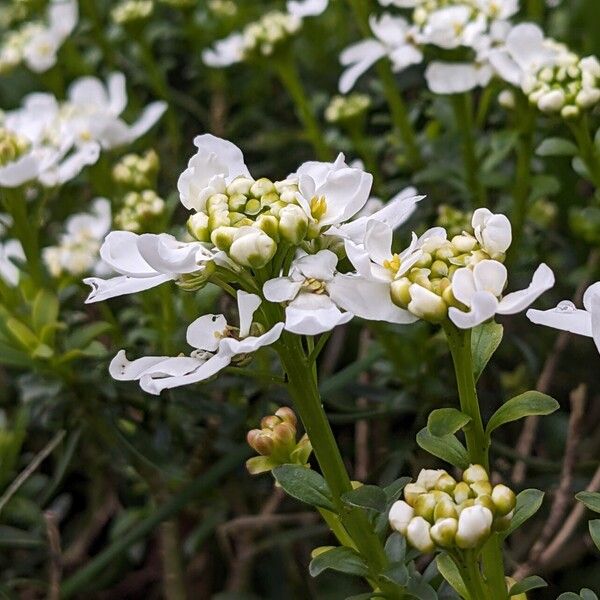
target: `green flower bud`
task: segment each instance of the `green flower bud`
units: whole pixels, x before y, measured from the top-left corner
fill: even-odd
[[[431,538],[438,546],[445,547],[450,547],[454,545],[456,535],[458,528],[458,520],[455,518],[444,518],[435,522],[430,531]]]
[[[250,190],[250,194],[255,198],[259,199],[264,195],[276,192],[276,188],[272,181],[266,178],[261,178],[252,184]]]
[[[422,517],[428,521],[433,522],[433,515],[436,504],[435,497],[431,493],[427,493],[418,496],[415,501],[413,505],[415,512],[415,514]]]
[[[436,504],[434,511],[434,520],[436,523],[439,519],[448,518],[458,518],[458,512],[454,503],[450,500],[442,500]]]
[[[416,501],[419,496],[426,493],[426,489],[418,484],[410,483],[405,486],[404,491],[404,495],[406,502],[410,505],[414,507]]]
[[[477,505],[483,506],[489,509],[494,515],[496,511],[496,507],[493,501],[491,496],[486,494],[478,495],[474,500],[474,504]]]
[[[437,481],[435,485],[435,489],[443,491],[449,494],[453,492],[457,482],[452,476],[445,472],[444,472]]]
[[[222,226],[212,231],[210,238],[212,243],[220,250],[228,252],[235,239],[238,229],[230,226]]]
[[[439,260],[435,260],[431,265],[431,275],[434,277],[439,277],[446,278],[449,273],[449,267],[447,263],[443,261]]]
[[[293,245],[297,245],[305,238],[308,227],[308,217],[301,207],[294,205],[286,205],[279,213],[279,232],[282,239]]]
[[[258,269],[264,267],[273,257],[277,250],[277,245],[274,240],[261,230],[256,228],[251,231],[245,232],[234,240],[229,249],[229,255],[234,261],[243,266]]]
[[[255,198],[250,198],[252,199],[248,200],[244,208],[244,212],[248,215],[253,216],[257,215],[261,209],[261,205],[260,201]]]
[[[392,529],[406,536],[406,531],[409,523],[415,515],[414,509],[407,503],[401,500],[394,502],[390,510],[388,518]]]
[[[201,242],[210,242],[210,234],[208,226],[209,217],[204,213],[195,213],[188,218],[187,225],[187,229],[191,236]]]
[[[242,212],[244,209],[248,200],[247,196],[243,194],[236,193],[229,196],[228,202],[228,206],[230,211],[238,212]]]
[[[513,511],[516,505],[516,496],[512,490],[506,486],[498,483],[493,489],[491,493],[491,498],[496,508],[498,515],[504,516]]]
[[[472,491],[467,483],[463,482],[459,482],[455,487],[454,492],[453,490],[454,499],[457,504],[460,504],[466,500],[472,495]]]
[[[279,222],[277,218],[271,215],[261,215],[255,222],[257,227],[266,233],[270,237],[276,241],[279,241],[280,237],[279,232]]]
[[[409,289],[413,283],[408,278],[404,277],[403,278],[393,281],[390,287],[390,291],[392,302],[401,308],[406,309],[411,300]]]
[[[483,466],[479,465],[475,465],[471,464],[463,473],[463,481],[470,484],[481,481],[485,482],[489,481],[489,478],[487,472]]]
[[[490,495],[492,491],[492,487],[489,481],[478,481],[471,484],[470,487],[476,495]]]
[[[240,176],[235,179],[229,184],[228,184],[226,189],[228,195],[233,196],[239,194],[246,196],[250,195],[250,190],[253,184],[254,184],[254,180],[250,178],[242,176]]]
[[[476,239],[472,236],[462,234],[464,235],[458,235],[452,238],[451,243],[460,254],[470,252],[474,250],[478,243]]]
[[[460,514],[455,540],[458,547],[464,549],[474,548],[480,545],[489,537],[493,520],[493,516],[490,510],[482,506],[473,506],[465,508]]]

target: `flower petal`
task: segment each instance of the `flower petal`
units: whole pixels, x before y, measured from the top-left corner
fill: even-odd
[[[479,86],[485,86],[490,80],[492,76],[492,69],[488,66],[481,66],[469,63],[454,63],[433,61],[427,68],[425,74],[429,89],[436,94],[455,94],[467,92]]]
[[[553,287],[555,280],[553,272],[546,264],[542,263],[537,269],[533,276],[531,283],[526,289],[509,294],[500,301],[497,312],[500,314],[515,314],[525,309],[539,297],[543,293]]]
[[[174,237],[168,234],[143,234],[138,237],[136,242],[139,253],[142,258],[151,268],[160,273],[171,274],[183,274],[198,271],[201,267],[198,263],[197,257],[202,247],[199,243],[192,242],[190,243],[180,242]]]
[[[319,281],[328,281],[332,279],[338,262],[338,258],[336,254],[329,250],[322,250],[313,255],[307,255],[295,260],[291,268],[296,270],[307,278],[313,278]]]
[[[488,291],[498,298],[500,297],[507,283],[507,268],[501,263],[494,260],[483,260],[476,264],[473,270],[473,274],[475,285],[477,291]]]
[[[526,314],[527,318],[535,324],[547,326],[552,328],[571,332],[582,336],[592,337],[592,322],[591,313],[584,310],[578,309],[569,301],[560,302],[558,306],[552,309],[543,311],[541,310],[529,309]]]
[[[189,325],[186,334],[186,339],[189,345],[197,349],[213,352],[217,351],[222,337],[226,333],[227,319],[222,315],[207,314],[198,318]]]
[[[263,294],[266,300],[273,302],[286,302],[291,300],[296,297],[302,286],[302,282],[298,281],[294,281],[288,277],[281,277],[268,280],[263,287]]]
[[[285,326],[286,330],[299,335],[317,335],[332,330],[337,326],[349,322],[354,316],[350,313],[342,313],[329,296],[310,293],[302,293],[289,304],[285,312],[286,317]]]
[[[158,275],[158,272],[146,262],[139,251],[137,244],[140,236],[132,232],[124,231],[112,231],[106,237],[100,249],[100,256],[107,264],[120,274],[138,278],[151,277]]]
[[[106,280],[95,277],[85,278],[82,282],[91,286],[92,290],[85,301],[86,304],[98,302],[123,295],[135,293],[147,290],[162,284],[173,279],[172,276],[163,274],[152,277],[131,277],[123,275]]]
[[[471,310],[467,312],[462,311],[454,307],[449,307],[449,316],[452,322],[458,327],[462,329],[468,329],[473,328],[493,317],[497,311],[498,301],[494,295],[486,291],[476,291],[471,298]]]
[[[468,307],[471,306],[473,296],[474,296],[477,290],[474,275],[472,270],[467,268],[462,268],[455,271],[452,281],[452,293],[457,300]]]
[[[380,59],[386,55],[386,49],[379,41],[372,39],[367,39],[350,46],[343,51],[340,56],[340,61],[343,66],[347,67],[341,75],[338,86],[340,93],[346,94],[352,90],[355,85],[357,80],[374,64]]]
[[[256,311],[261,304],[261,300],[259,296],[255,294],[248,293],[238,289],[237,298],[240,325],[239,332],[240,338],[245,338],[249,335],[253,317]]]
[[[280,337],[284,327],[284,323],[278,323],[261,336],[249,336],[243,339],[239,340],[232,338],[225,338],[221,340],[218,353],[230,357],[241,354],[247,354],[252,353],[263,347],[270,345],[277,341]]]

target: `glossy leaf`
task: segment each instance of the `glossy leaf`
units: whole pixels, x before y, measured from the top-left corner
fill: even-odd
[[[490,419],[486,428],[486,432],[488,436],[496,429],[503,425],[531,415],[548,415],[557,410],[560,406],[558,402],[549,396],[536,391],[529,391],[515,397],[508,401],[495,412]]]
[[[416,440],[419,446],[431,454],[461,469],[467,468],[469,464],[469,459],[468,454],[465,448],[456,437],[452,434],[440,437],[433,436],[427,428],[423,428],[417,435]]]
[[[335,511],[335,507],[331,499],[331,494],[323,477],[311,469],[296,465],[282,465],[273,470],[274,477],[287,494],[299,500],[308,504],[329,510]]]
[[[510,588],[509,595],[511,596],[515,596],[520,594],[529,592],[530,590],[542,588],[548,585],[541,577],[534,575],[526,578],[516,583]]]
[[[342,499],[345,504],[356,507],[374,510],[380,513],[385,511],[387,506],[387,499],[384,490],[374,485],[364,485],[342,495]]]
[[[432,435],[436,437],[441,437],[455,433],[460,430],[471,421],[471,417],[455,408],[443,408],[434,410],[430,413],[427,424],[427,428]]]
[[[525,489],[517,495],[515,511],[510,525],[507,531],[501,533],[502,537],[507,537],[538,511],[542,504],[544,496],[542,491],[535,489]]]
[[[471,345],[473,360],[473,369],[475,381],[479,379],[489,361],[501,343],[503,336],[503,326],[492,321],[491,322],[482,324],[472,330]]]
[[[597,513],[600,513],[600,493],[596,492],[590,492],[585,491],[578,493],[575,497],[578,501],[582,503],[589,509]]]
[[[347,547],[337,547],[320,554],[311,560],[309,567],[310,576],[315,577],[327,570],[331,570],[357,576],[364,577],[368,575],[368,569],[366,564],[357,552]]]

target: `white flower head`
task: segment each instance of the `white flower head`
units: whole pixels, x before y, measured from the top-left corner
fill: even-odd
[[[276,278],[266,282],[263,288],[263,293],[266,299],[272,302],[286,303],[285,316],[285,330],[301,335],[315,335],[329,331],[339,325],[349,322],[353,317],[352,313],[340,311],[337,304],[329,295],[329,287],[334,279],[338,257],[329,250],[322,250],[314,255],[304,254],[295,259],[291,266],[289,276]]]
[[[329,0],[288,0],[286,6],[289,13],[294,16],[302,18],[321,15],[326,10],[329,4]]]
[[[245,356],[277,341],[283,329],[283,323],[279,323],[262,335],[251,335],[252,318],[262,302],[259,297],[239,290],[237,295],[240,324],[239,329],[231,328],[223,315],[204,315],[195,320],[187,329],[187,343],[195,349],[189,356],[168,357],[164,356],[146,357],[132,361],[128,361],[122,349],[111,362],[109,370],[112,377],[121,381],[139,380],[141,388],[149,393],[157,395],[164,389],[170,389],[207,380],[226,367],[238,356]]]
[[[5,283],[11,287],[17,286],[20,278],[20,270],[15,262],[24,262],[26,259],[22,245],[18,240],[8,240],[4,242],[0,242],[0,277]]]
[[[483,250],[489,254],[491,258],[495,258],[504,254],[508,249],[512,242],[512,230],[510,222],[506,216],[501,214],[494,214],[486,208],[479,208],[473,213],[472,220],[472,225],[475,237]]]

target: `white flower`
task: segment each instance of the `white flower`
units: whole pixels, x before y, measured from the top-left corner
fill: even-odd
[[[452,49],[461,46],[473,46],[478,37],[486,31],[487,24],[484,14],[478,14],[474,19],[472,9],[465,4],[453,6],[449,6],[435,11],[429,15],[421,34],[424,42],[446,49]]]
[[[475,505],[463,509],[459,515],[458,524],[458,528],[455,538],[457,546],[464,549],[474,548],[489,537],[493,520],[493,513],[487,508],[479,505]]]
[[[317,16],[323,13],[327,8],[330,0],[288,0],[286,7],[288,12],[292,15],[302,18],[313,16]]]
[[[340,56],[340,62],[346,69],[339,80],[339,89],[341,93],[346,94],[353,88],[358,78],[380,59],[387,55],[391,61],[393,70],[397,72],[401,71],[413,64],[419,64],[423,58],[422,52],[414,43],[414,28],[403,18],[384,13],[379,19],[375,16],[371,16],[369,23],[375,39],[367,39],[346,48]]]
[[[198,242],[184,243],[167,234],[148,234],[138,235],[132,232],[122,231],[112,231],[106,238],[100,250],[100,256],[105,263],[120,275],[107,280],[92,277],[83,280],[93,288],[85,303],[98,302],[114,297],[146,290],[175,279],[182,274],[200,272],[208,262],[215,259],[215,255]]]
[[[198,149],[196,153],[190,160],[187,169],[179,176],[178,187],[182,204],[189,209],[194,209],[200,212],[204,212],[206,208],[206,200],[212,195],[224,192],[227,185],[240,176],[250,177],[250,173],[244,162],[242,151],[232,143],[209,134],[205,134],[194,138],[194,144]]]
[[[13,287],[18,284],[20,276],[20,271],[14,261],[25,261],[26,259],[21,243],[17,240],[8,240],[4,242],[0,242],[0,278],[8,285]]]
[[[527,317],[534,323],[593,338],[600,353],[600,282],[596,282],[586,290],[583,300],[584,309],[577,309],[571,301],[562,301],[553,309],[543,311],[531,309],[527,312]]]
[[[329,286],[334,278],[338,258],[334,253],[328,250],[322,250],[314,255],[301,255],[295,259],[291,266],[289,276],[276,278],[268,281],[264,284],[263,293],[266,299],[272,302],[287,303],[285,311],[285,330],[301,335],[315,335],[329,331],[339,325],[349,322],[354,316],[350,313],[342,313],[329,295]]]
[[[283,323],[279,323],[265,333],[259,336],[250,335],[253,316],[261,302],[259,297],[239,290],[237,295],[240,326],[237,332],[228,325],[226,318],[222,315],[204,315],[195,320],[187,329],[187,343],[195,349],[190,356],[169,357],[163,356],[142,358],[129,362],[122,349],[111,362],[109,369],[111,376],[118,380],[126,381],[139,380],[141,388],[150,393],[158,395],[163,390],[191,384],[206,380],[230,364],[235,357],[250,354],[265,346],[271,345],[278,340],[283,329]]]
[[[457,269],[452,280],[452,291],[456,299],[467,307],[469,311],[465,312],[455,307],[449,307],[449,317],[458,328],[465,329],[472,328],[491,318],[496,314],[508,315],[515,314],[524,310],[542,294],[554,285],[554,276],[550,268],[546,264],[541,264],[536,271],[528,288],[520,291],[511,293],[501,298],[502,294],[507,282],[507,270],[503,264],[494,260],[483,260],[475,265],[473,269],[467,268]]]
[[[463,93],[476,88],[486,86],[492,78],[493,72],[489,64],[444,62],[438,61],[433,61],[426,69],[425,75],[429,89],[436,94],[456,94]]]
[[[405,536],[406,534],[407,528],[415,513],[413,508],[403,500],[395,501],[389,511],[388,518],[391,528]]]
[[[310,225],[317,235],[326,226],[339,225],[350,219],[363,208],[369,198],[373,177],[362,170],[350,167],[344,162],[344,154],[340,154],[334,163],[318,162],[306,162],[288,179],[297,179],[299,191],[297,195],[298,202],[309,218]]]
[[[472,225],[475,237],[480,244],[483,250],[487,252],[493,259],[505,253],[512,243],[512,230],[510,222],[506,216],[501,214],[494,214],[486,208],[479,208],[473,213],[472,220]]]
[[[232,65],[242,61],[243,57],[243,36],[240,32],[235,32],[230,35],[222,39],[215,42],[213,48],[203,49],[202,56],[203,62],[208,66],[214,68],[219,68]]]
[[[100,274],[103,270],[100,262],[99,251],[102,240],[110,229],[112,223],[110,201],[104,198],[98,198],[93,203],[91,213],[82,213],[71,216],[65,223],[65,232],[61,237],[57,246],[47,247],[42,252],[43,258],[51,274],[56,277],[60,276],[64,271],[76,276],[92,271]]]

